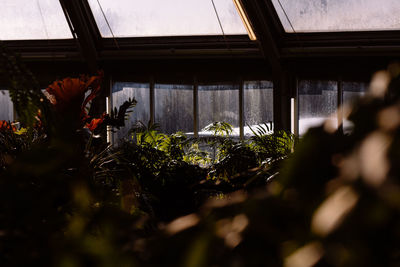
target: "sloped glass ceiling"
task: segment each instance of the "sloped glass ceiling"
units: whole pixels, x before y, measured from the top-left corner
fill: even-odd
[[[115,0],[88,0],[101,33],[103,37],[112,37],[112,31],[115,37],[133,37],[156,36],[177,36],[200,35],[218,35],[222,34],[211,0]],[[247,34],[246,30],[242,23],[241,19],[232,0],[214,0],[221,22],[225,34]],[[107,24],[108,21],[110,28]]]
[[[272,0],[275,8],[286,32],[290,33],[295,32],[326,32],[349,31],[395,30],[400,30],[400,0]]]
[[[36,39],[65,39],[72,38],[72,35],[63,12],[60,4],[58,0],[0,0],[0,40],[13,40]]]

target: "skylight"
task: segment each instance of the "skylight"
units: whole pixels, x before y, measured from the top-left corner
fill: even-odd
[[[0,16],[0,40],[12,40],[35,39],[65,39],[72,38],[72,35],[61,7],[59,1],[51,0],[5,0],[1,1]]]
[[[222,34],[221,28],[215,13],[211,0],[122,0],[88,0],[101,33],[103,37],[112,37],[112,33],[117,37],[165,36],[211,35],[218,35]],[[223,29],[226,34],[247,34],[246,30],[232,0],[214,0],[215,6],[219,15]],[[110,28],[107,24],[108,21]]]
[[[400,0],[272,0],[273,3],[286,32],[326,32],[349,31],[395,30],[400,30]]]

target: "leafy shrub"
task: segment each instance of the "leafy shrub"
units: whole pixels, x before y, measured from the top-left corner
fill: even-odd
[[[251,145],[253,150],[258,154],[258,158],[262,161],[269,160],[274,160],[287,157],[294,149],[295,141],[295,136],[284,131],[276,131],[271,134],[267,125],[258,125],[255,131],[249,126],[250,130],[255,134],[251,137]]]
[[[319,127],[311,129],[299,143],[294,154],[285,163],[278,176],[267,186],[267,190],[252,194],[242,191],[227,195],[222,200],[213,200],[205,205],[198,213],[175,220],[164,228],[164,236],[148,244],[152,248],[151,264],[160,264],[159,259],[167,259],[175,265],[214,266],[397,266],[400,262],[399,228],[400,224],[399,144],[400,114],[399,102],[400,96],[400,86],[399,67],[392,67],[390,71],[378,73],[372,83],[372,91],[354,107],[349,117],[354,124],[352,132],[345,134],[329,125],[329,121]],[[384,83],[388,77],[392,77],[392,81],[389,85]]]

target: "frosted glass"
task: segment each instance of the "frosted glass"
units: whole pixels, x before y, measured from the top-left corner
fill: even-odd
[[[355,104],[358,100],[364,96],[368,89],[368,84],[366,83],[354,82],[343,82],[343,101],[345,105],[351,105]],[[345,118],[343,121],[343,128],[345,133],[349,133],[352,131],[353,127],[353,123]]]
[[[199,124],[200,130],[212,123],[217,121],[222,122],[226,122],[230,124],[235,128],[237,128],[234,134],[238,135],[239,119],[239,86],[235,85],[208,85],[204,86],[199,86],[198,93],[199,117]]]
[[[325,119],[329,117],[336,112],[337,108],[337,83],[333,81],[314,81],[304,80],[299,82],[299,134],[302,135],[311,127],[319,126],[323,123]]]
[[[0,40],[42,39],[62,39],[73,38],[60,4],[58,0],[0,0]]]
[[[105,15],[115,36],[122,37],[157,36],[200,35],[218,35],[222,34],[211,1],[207,0],[133,0],[99,0]],[[239,15],[238,14],[232,0],[214,0],[218,12],[225,32],[227,34],[247,34]],[[111,32],[102,13],[97,0],[88,0],[101,33],[103,37],[112,37]]]
[[[368,84],[366,83],[352,82],[343,82],[343,102],[346,104],[352,104],[359,99],[364,96],[368,89]]]
[[[9,94],[8,90],[0,90],[0,120],[13,121],[13,104],[9,95]]]
[[[278,0],[272,0],[273,3],[286,32],[293,32],[291,24],[296,32],[305,32],[356,31],[379,30],[400,30],[400,0],[280,0],[283,10],[281,7]],[[286,17],[284,11],[288,14]]]
[[[131,128],[136,122],[140,121],[146,125],[147,125],[150,119],[150,93],[149,84],[137,83],[128,83],[118,82],[113,85],[112,102],[112,106],[114,110],[115,106],[117,108],[130,98],[135,98],[138,104],[133,108],[133,112],[129,113],[129,118],[125,122],[125,126],[118,130],[113,134],[113,139],[115,143],[118,143],[120,139],[128,137],[128,133]]]
[[[193,132],[194,123],[193,120],[193,86],[189,85],[177,85],[155,84],[155,122],[159,124],[161,132],[169,134],[179,131],[188,132]]]
[[[268,126],[270,121],[273,121],[273,83],[268,81],[249,81],[244,83],[244,107],[245,127],[244,129],[245,135],[253,135],[251,131],[248,127],[249,124],[254,131],[256,126],[257,125],[266,123]]]

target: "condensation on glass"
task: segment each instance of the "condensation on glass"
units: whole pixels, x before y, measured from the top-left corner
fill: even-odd
[[[321,32],[350,31],[392,30],[400,30],[400,0],[272,0],[275,8],[286,32]]]
[[[148,83],[118,82],[114,84],[112,91],[112,108],[119,108],[124,102],[130,98],[136,98],[137,104],[129,114],[129,118],[125,122],[125,126],[118,130],[113,134],[113,142],[117,143],[123,138],[129,138],[129,131],[133,125],[139,121],[147,125],[150,119],[150,91]]]
[[[0,120],[13,121],[14,116],[13,109],[13,104],[9,95],[9,91],[7,90],[0,90]]]
[[[59,1],[49,0],[1,0],[0,17],[0,40],[11,40],[34,39],[65,39],[72,38],[72,35],[63,12]]]
[[[299,99],[299,134],[303,135],[309,128],[321,125],[325,120],[336,112],[337,108],[338,89],[336,81],[327,81],[305,80],[300,80],[298,89]]]
[[[204,132],[204,128],[214,122],[226,122],[232,125],[234,129],[233,135],[239,136],[239,85],[229,84],[222,84],[220,85],[202,85],[198,87],[198,96],[199,118],[199,128],[200,130],[199,135],[208,134]]]
[[[193,85],[161,84],[155,84],[155,121],[160,127],[160,131],[164,133],[171,134],[180,131],[187,133],[189,132],[193,132],[194,125],[193,118]]]
[[[343,103],[352,105],[353,104],[359,99],[363,97],[366,93],[368,89],[368,85],[367,83],[355,82],[343,82]]]
[[[88,0],[93,12],[98,26],[103,37],[112,37],[111,29],[115,36],[120,37],[163,36],[215,35],[222,34],[212,3],[207,0],[133,0]],[[246,30],[234,5],[232,0],[215,0],[215,5],[220,17],[225,34],[247,34]],[[98,3],[99,2],[107,19],[107,22]],[[106,25],[108,20],[110,28]]]
[[[351,107],[353,105],[360,99],[365,95],[368,89],[368,85],[367,83],[355,82],[344,82],[342,83],[343,93],[343,101],[344,105],[347,105]],[[350,132],[351,131],[353,127],[353,123],[350,121],[344,118],[343,123],[343,128],[346,133]]]
[[[244,128],[244,132],[245,136],[252,136],[253,134],[249,127],[249,126],[254,130],[256,130],[257,125],[262,125],[267,124],[270,130],[272,130],[271,124],[273,121],[273,83],[269,81],[245,81],[244,84],[244,121],[245,125]]]

